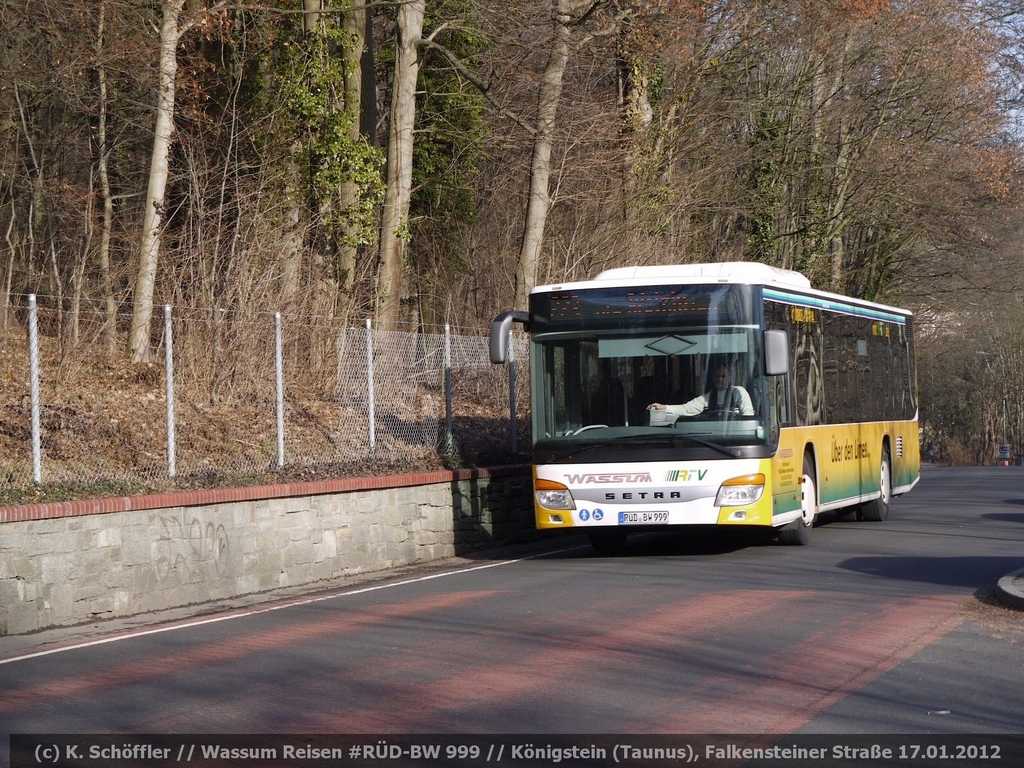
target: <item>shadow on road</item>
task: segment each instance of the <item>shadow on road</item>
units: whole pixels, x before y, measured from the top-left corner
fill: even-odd
[[[642,533],[635,533],[630,536],[624,549],[615,556],[624,557],[679,556],[722,555],[738,551],[763,543],[752,536],[739,535],[736,531],[724,532],[712,529],[701,529]],[[592,556],[599,557],[598,553],[590,552]]]
[[[460,554],[464,559],[484,561],[512,559],[522,557],[543,557],[547,559],[579,559],[718,556],[772,543],[765,537],[751,533],[747,535],[740,531],[721,531],[699,528],[690,530],[635,532],[630,534],[624,546],[620,549],[602,554],[597,552],[583,533],[551,532],[533,541]]]
[[[1001,522],[1015,522],[1024,523],[1024,512],[994,512],[991,514],[981,516],[987,520],[997,520]],[[1007,502],[1010,504],[1017,504],[1017,502]]]
[[[892,579],[945,586],[987,589],[1004,574],[1021,567],[1021,558],[972,556],[960,557],[924,557],[906,556],[884,557],[853,557],[838,564],[840,568],[858,573]]]

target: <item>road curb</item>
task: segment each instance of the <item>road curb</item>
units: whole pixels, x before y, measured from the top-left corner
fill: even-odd
[[[1024,567],[999,579],[996,588],[996,594],[999,600],[1007,606],[1020,610],[1024,610]]]

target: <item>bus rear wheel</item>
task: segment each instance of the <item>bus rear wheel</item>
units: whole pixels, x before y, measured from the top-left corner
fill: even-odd
[[[887,520],[889,513],[889,508],[892,497],[892,489],[890,467],[891,461],[887,445],[882,451],[882,457],[879,480],[880,484],[880,497],[861,505],[857,515],[858,519],[874,522],[881,522]]]
[[[788,545],[806,545],[810,543],[813,526],[818,513],[818,502],[813,461],[809,455],[804,456],[803,473],[800,479],[801,514],[799,518],[783,527],[779,533],[779,542]]]

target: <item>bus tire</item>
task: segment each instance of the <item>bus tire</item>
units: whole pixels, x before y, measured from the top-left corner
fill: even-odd
[[[858,512],[858,519],[874,522],[881,522],[887,520],[889,513],[889,508],[892,497],[891,470],[890,472],[891,462],[888,446],[883,446],[879,476],[880,480],[880,497],[863,504]]]
[[[624,549],[627,537],[627,531],[615,528],[603,530],[595,531],[588,534],[591,545],[597,554],[602,555],[611,555],[618,554]]]
[[[779,540],[782,544],[803,546],[810,543],[812,529],[818,513],[818,499],[816,487],[814,465],[810,455],[805,455],[801,480],[801,517],[783,527],[779,533]]]

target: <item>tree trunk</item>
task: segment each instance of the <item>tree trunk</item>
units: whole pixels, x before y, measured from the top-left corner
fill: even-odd
[[[293,147],[292,156],[286,160],[286,174],[289,180],[285,187],[285,196],[290,201],[282,224],[277,261],[280,274],[279,292],[278,299],[283,307],[290,309],[298,298],[301,282],[303,250],[306,234],[306,219],[298,193],[301,171],[295,157],[300,151],[296,143]]]
[[[346,69],[344,87],[344,109],[354,116],[348,136],[355,142],[361,137],[360,117],[362,112],[362,62],[366,41],[367,10],[363,4],[346,11],[344,18],[344,28],[347,35],[351,37],[353,44],[344,46],[344,53],[346,60]],[[354,243],[356,239],[351,231],[345,242],[339,243],[338,254],[338,279],[341,290],[347,293],[353,288],[356,263],[357,249]],[[342,211],[350,209],[358,203],[360,189],[357,183],[350,179],[341,185],[339,206]]]
[[[6,275],[3,287],[3,302],[2,306],[3,318],[3,336],[0,342],[0,350],[6,350],[7,334],[9,323],[9,317],[10,301],[12,292],[15,257],[17,248],[15,242],[12,238],[12,234],[16,220],[16,211],[15,200],[11,197],[11,211],[9,223],[5,235],[5,241],[8,247],[8,257],[6,267]]]
[[[395,329],[400,321],[404,258],[412,180],[413,130],[415,118],[415,95],[420,63],[418,45],[421,39],[426,0],[411,0],[401,5],[398,15],[398,32],[388,149],[386,190],[382,216],[379,271],[378,276],[376,320],[380,329]]]
[[[135,284],[133,313],[129,342],[129,351],[133,362],[147,362],[151,361],[150,334],[156,274],[161,244],[161,232],[165,211],[165,194],[168,176],[168,158],[174,130],[175,82],[177,67],[176,53],[179,37],[178,21],[185,0],[162,0],[163,18],[160,34],[159,81],[157,100],[157,111],[150,171],[144,214],[138,273]]]
[[[853,152],[850,121],[852,100],[848,84],[842,81],[835,93],[841,106],[836,139],[838,144],[834,166],[833,197],[829,220],[829,225],[833,230],[829,243],[829,250],[831,261],[831,269],[829,289],[838,293],[846,292],[846,255],[844,241],[845,221],[848,214],[847,210],[851,194],[853,172],[852,168]],[[851,46],[850,39],[847,36],[837,70],[844,71],[846,58]]]
[[[109,146],[107,138],[107,90],[106,71],[101,58],[104,36],[105,3],[101,3],[99,11],[99,24],[96,47],[97,57],[97,73],[99,86],[97,128],[98,156],[98,174],[103,204],[103,208],[99,246],[97,255],[101,284],[100,288],[104,301],[104,317],[103,334],[105,350],[108,358],[113,356],[116,348],[116,320],[117,306],[112,285],[110,265],[110,250],[113,216],[113,198],[109,177]]]
[[[526,309],[530,292],[536,284],[547,216],[550,207],[549,184],[553,134],[564,76],[569,56],[569,0],[554,0],[554,42],[543,73],[538,99],[537,131],[534,138],[529,195],[524,231],[516,272],[514,308]]]
[[[321,19],[323,8],[323,4],[322,0],[303,0],[303,30],[305,35],[309,35],[315,31],[321,23]]]

